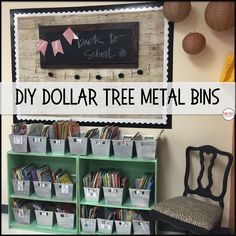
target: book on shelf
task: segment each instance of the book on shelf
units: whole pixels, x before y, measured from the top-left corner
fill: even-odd
[[[27,122],[21,122],[14,124],[11,126],[13,136],[14,135],[27,135],[27,131],[28,129],[26,123]]]
[[[14,179],[18,179],[17,170],[21,168],[20,167],[16,167],[12,169],[12,178]]]
[[[13,208],[24,209],[31,209],[32,205],[31,201],[23,199],[12,199],[12,204]]]
[[[22,168],[22,173],[24,177],[24,180],[31,180],[32,178],[31,172],[37,167],[33,164],[30,164]]]
[[[41,180],[45,182],[52,182],[52,180],[51,171],[49,170],[47,170],[41,173]]]
[[[152,188],[154,183],[153,178],[153,173],[145,173],[145,175],[143,175],[138,184],[136,181],[135,188],[140,189],[150,189]]]
[[[37,170],[38,169],[34,169],[34,171],[33,169],[31,173],[32,181],[38,181]]]
[[[36,124],[31,124],[29,130],[28,136],[42,136],[42,132],[44,127],[44,124],[42,123],[34,123]]]
[[[68,184],[72,184],[73,183],[67,171],[62,171],[62,172],[58,174],[56,178],[57,178],[58,182],[59,183]]]
[[[86,134],[85,133],[85,138],[92,138],[96,135],[98,134],[98,128],[94,128],[89,130],[88,130]]]
[[[37,168],[37,172],[36,170],[38,181],[43,181],[42,175],[46,175],[42,173],[50,171],[50,169],[48,165],[46,164],[44,165],[38,169]]]
[[[64,213],[75,213],[75,205],[70,203],[58,203],[55,207],[55,211],[57,212]]]
[[[12,169],[12,177],[15,179],[17,179],[21,181],[26,180],[31,180],[32,178],[31,174],[32,170],[34,170],[36,168],[34,164],[29,164],[27,165],[26,165],[22,167],[16,167]]]
[[[55,184],[57,181],[57,180],[56,176],[63,171],[62,170],[61,168],[57,169],[56,171],[52,172],[52,179]]]

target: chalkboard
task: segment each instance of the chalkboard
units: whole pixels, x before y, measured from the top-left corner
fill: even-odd
[[[129,22],[127,23],[114,23],[94,24],[72,25],[39,26],[39,38],[47,41],[48,43],[47,49],[45,55],[40,54],[40,63],[42,68],[117,68],[138,68],[138,46],[139,26],[139,22]],[[60,53],[54,56],[51,42],[60,39],[64,54]],[[78,38],[73,40],[71,45],[62,34],[70,27]]]

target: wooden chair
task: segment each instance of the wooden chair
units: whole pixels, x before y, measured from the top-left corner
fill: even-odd
[[[183,232],[195,234],[208,234],[216,232],[219,232],[224,208],[224,198],[227,187],[227,181],[233,158],[231,153],[221,151],[210,145],[204,145],[206,146],[195,147],[189,146],[186,150],[186,166],[184,182],[185,189],[183,195],[157,203],[154,209],[150,211],[151,227],[151,231],[154,235],[155,222],[158,221],[166,222]],[[223,183],[215,182],[215,185],[222,185],[222,192],[217,196],[212,193],[211,189],[213,186],[212,170],[214,169],[216,162],[216,158],[226,158],[226,166],[224,166]],[[190,155],[193,159],[192,154],[198,154],[201,168],[199,175],[197,178],[197,188],[191,190],[189,186],[190,168]],[[217,202],[217,205],[199,200],[189,196],[189,194],[197,195],[205,198],[209,198]],[[204,173],[208,178],[208,184],[204,188],[202,182]],[[208,169],[206,169],[204,164],[208,156],[210,159],[210,163]],[[222,165],[222,161],[216,163]]]

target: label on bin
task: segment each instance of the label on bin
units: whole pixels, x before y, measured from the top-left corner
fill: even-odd
[[[24,182],[22,181],[18,181],[17,183],[17,187],[18,191],[24,191]]]
[[[137,189],[135,193],[138,194],[142,194],[144,192],[142,190],[138,189]]]
[[[126,141],[122,140],[121,141],[117,143],[121,146],[127,146],[128,144]]]
[[[113,188],[109,188],[107,191],[110,193],[117,193],[118,191],[118,189]]]
[[[84,226],[86,227],[93,226],[95,224],[90,220],[85,220],[85,222]]]
[[[41,138],[39,137],[34,137],[33,141],[36,142],[41,142]]]
[[[61,144],[61,140],[54,140],[54,144]]]
[[[68,194],[69,192],[69,185],[63,184],[61,187],[61,193],[64,194]]]
[[[96,191],[95,191],[91,189],[89,189],[87,193],[87,196],[90,197],[96,197],[97,195]]]
[[[45,216],[49,215],[48,214],[47,212],[43,211],[42,211],[40,215]]]
[[[101,226],[102,229],[106,229],[110,230],[111,228],[110,224],[108,223],[110,222],[104,222],[106,223],[102,223]]]
[[[104,145],[105,143],[105,141],[103,140],[96,140],[96,144],[99,145]]]
[[[16,144],[21,144],[22,146],[23,142],[23,137],[19,135],[20,136],[13,136],[13,143]]]
[[[73,140],[76,142],[79,143],[83,142],[82,141],[82,139],[77,139],[79,138]]]
[[[42,187],[46,187],[48,185],[46,183],[40,182],[39,181],[39,186]]]
[[[24,210],[23,209],[19,209],[17,210],[18,216],[23,217],[24,217]]]

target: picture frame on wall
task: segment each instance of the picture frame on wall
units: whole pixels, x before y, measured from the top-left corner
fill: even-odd
[[[163,14],[163,2],[150,2],[146,3],[139,3],[97,6],[52,8],[22,9],[15,9],[10,11],[11,19],[12,72],[12,81],[23,82],[74,82],[79,83],[84,82],[134,82],[172,82],[173,38],[173,32],[174,24],[166,20]],[[103,126],[107,124],[115,124],[121,127],[166,128],[172,128],[172,116],[164,114],[154,115],[84,115],[30,115],[17,114],[12,117],[14,122],[24,121],[31,123],[42,121],[46,123],[51,123],[55,120],[78,120],[82,126]],[[36,44],[40,40],[47,46],[39,52],[36,51]],[[87,77],[88,73],[90,77],[88,81]],[[111,81],[111,73],[114,77]]]

